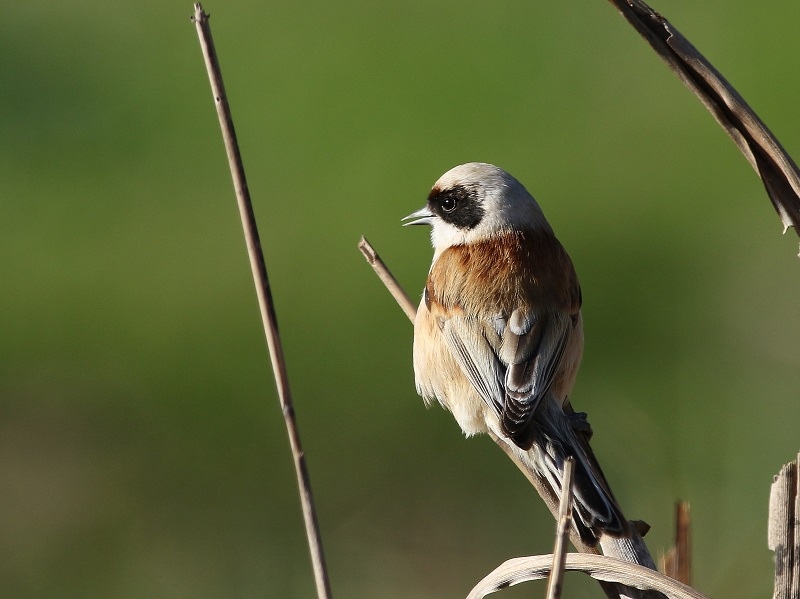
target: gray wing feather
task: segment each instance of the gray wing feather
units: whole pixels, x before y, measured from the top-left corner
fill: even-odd
[[[570,318],[562,314],[552,313],[537,316],[522,313],[518,310],[513,313],[503,339],[501,354],[508,365],[505,380],[506,395],[502,417],[503,428],[515,442],[523,446],[530,442],[529,425],[532,416],[550,389],[562,359],[571,323]]]
[[[503,410],[504,400],[504,379],[506,375],[506,368],[499,360],[494,348],[487,335],[491,338],[492,331],[484,331],[475,320],[462,317],[452,317],[444,322],[442,331],[449,348],[464,373],[480,396],[494,411],[499,418]],[[499,340],[499,336],[495,332],[494,336]]]
[[[442,330],[447,344],[462,370],[483,400],[494,410],[507,434],[517,442],[527,444],[527,430],[532,415],[549,390],[562,358],[570,325],[570,317],[557,314],[538,315],[516,309],[508,319],[500,316],[485,322],[465,317],[452,317],[445,321]]]

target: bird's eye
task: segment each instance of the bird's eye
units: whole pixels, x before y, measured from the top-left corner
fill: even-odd
[[[453,197],[449,196],[441,199],[441,207],[444,212],[449,213],[453,211],[456,207],[456,201]]]

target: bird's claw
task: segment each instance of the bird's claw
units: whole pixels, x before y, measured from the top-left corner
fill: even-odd
[[[569,415],[570,423],[574,431],[584,434],[588,440],[592,438],[593,432],[591,425],[588,420],[588,414],[585,412],[574,412]]]

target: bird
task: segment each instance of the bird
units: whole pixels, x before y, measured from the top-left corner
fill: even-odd
[[[626,535],[628,525],[585,438],[577,436],[589,423],[573,412],[568,402],[582,357],[584,343],[581,289],[572,261],[554,233],[538,203],[519,181],[501,168],[487,163],[473,162],[451,168],[433,185],[424,207],[402,219],[405,225],[430,225],[434,254],[414,323],[413,360],[416,388],[427,405],[437,402],[450,411],[466,436],[490,432],[506,441],[518,457],[548,482],[554,493],[560,497],[564,463],[569,456],[575,459],[573,517],[575,528],[583,542],[594,547],[605,533],[615,537]]]

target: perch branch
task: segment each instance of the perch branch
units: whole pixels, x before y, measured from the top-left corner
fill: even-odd
[[[396,279],[388,269],[385,264],[368,241],[363,235],[358,245],[359,250],[360,250],[377,275],[387,288],[411,322],[414,323],[416,312],[416,307],[409,297],[401,287]]]
[[[288,434],[296,472],[305,524],[319,599],[329,599],[331,593],[308,472],[302,448],[291,395],[275,310],[251,200],[233,124],[232,116],[225,92],[220,68],[211,34],[208,15],[204,12],[200,3],[195,3],[192,20],[196,26],[209,78],[233,181],[259,306],[281,406]]]

